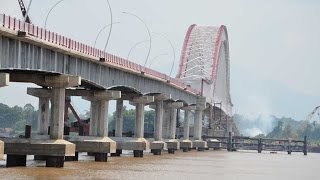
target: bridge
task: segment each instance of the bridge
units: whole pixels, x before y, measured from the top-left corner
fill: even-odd
[[[207,135],[225,136],[229,131],[238,135],[238,131],[232,120],[232,106],[230,94],[230,82],[228,34],[225,26],[215,27],[191,25],[188,30],[184,41],[179,71],[175,79],[164,74],[122,58],[42,28],[2,14],[0,20],[0,87],[7,86],[11,82],[25,82],[37,84],[42,88],[28,88],[26,93],[39,99],[38,133],[24,138],[4,138],[0,142],[0,159],[3,153],[7,155],[7,167],[26,165],[26,155],[35,155],[35,159],[46,160],[46,167],[64,167],[64,160],[78,160],[78,152],[87,152],[95,157],[95,161],[107,161],[108,152],[113,156],[120,156],[123,150],[132,150],[135,157],[143,157],[143,152],[150,151],[156,155],[160,155],[165,148],[170,154],[181,148],[186,152],[193,148],[203,151],[208,147],[207,142],[201,138],[205,131]],[[91,103],[91,108],[89,136],[75,136],[65,135],[65,99],[72,96],[80,96]],[[123,119],[123,101],[128,101],[135,106],[136,115],[134,137],[122,137]],[[154,137],[150,139],[144,139],[144,108],[148,105],[155,110]],[[115,137],[108,137],[108,105],[110,100],[116,100],[116,120]],[[177,110],[184,111],[183,135],[182,139],[177,139],[176,126]],[[194,117],[193,137],[190,136],[189,120]],[[208,126],[204,126],[204,119],[208,120]]]

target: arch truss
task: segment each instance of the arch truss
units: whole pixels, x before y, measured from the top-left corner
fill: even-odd
[[[225,26],[216,27],[208,26],[198,26],[193,24],[188,29],[183,46],[178,74],[177,77],[183,80],[187,84],[198,90],[201,94],[201,95],[206,97],[206,101],[211,104],[218,103],[222,103],[222,109],[226,114],[231,115],[232,113],[232,104],[230,94],[230,79],[229,56],[229,47],[227,30]]]

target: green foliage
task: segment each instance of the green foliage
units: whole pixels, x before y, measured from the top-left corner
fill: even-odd
[[[123,132],[130,132],[128,131],[134,132],[135,124],[135,109],[128,109],[125,107],[124,106],[123,117]],[[155,113],[153,110],[149,110],[144,112],[144,128],[145,132],[153,132],[154,130],[154,125]],[[116,113],[115,111],[111,117],[109,117],[109,131],[111,131],[115,129],[115,121]]]
[[[25,125],[27,124],[31,125],[33,129],[37,129],[37,116],[38,112],[35,109],[31,104],[26,104],[23,108],[18,106],[10,107],[4,104],[0,104],[0,127],[3,128],[10,128],[14,129],[17,133],[24,131]]]

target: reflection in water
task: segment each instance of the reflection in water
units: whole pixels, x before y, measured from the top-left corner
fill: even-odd
[[[202,152],[193,151],[188,153],[178,152],[175,154],[168,154],[165,152],[160,156],[154,156],[146,152],[144,158],[134,158],[128,153],[121,157],[109,157],[108,162],[94,162],[93,157],[86,156],[86,154],[80,154],[80,161],[76,162],[66,162],[64,168],[46,168],[44,162],[32,160],[34,156],[28,156],[27,167],[9,168],[5,168],[5,161],[0,161],[0,179],[95,179],[133,179],[137,180],[144,179],[191,179],[195,180],[206,179],[230,179],[251,180],[298,179],[319,179],[320,175],[318,175],[320,158],[320,154],[315,154],[309,153],[307,157],[300,153],[296,153],[289,155],[283,153],[271,154],[267,152],[260,154],[252,151],[248,152],[206,151]]]

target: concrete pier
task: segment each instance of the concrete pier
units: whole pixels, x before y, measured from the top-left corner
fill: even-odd
[[[195,113],[194,130],[194,134],[193,147],[200,151],[204,151],[207,147],[207,142],[203,141],[202,138],[202,113],[205,108],[205,102],[206,102],[204,97],[199,97],[197,103]]]
[[[154,95],[155,103],[155,113],[154,132],[154,141],[150,142],[150,146],[151,152],[155,155],[161,155],[162,150],[165,148],[166,148],[166,144],[163,140],[162,137],[162,133],[163,115],[164,111],[163,113],[164,100],[170,99],[170,96],[164,94]]]
[[[180,143],[176,138],[176,131],[177,113],[177,109],[183,107],[183,102],[174,102],[170,103],[167,103],[165,108],[167,109],[166,117],[168,122],[169,122],[169,135],[165,141],[167,145],[168,153],[173,154],[174,154],[176,150],[180,149]]]
[[[67,137],[68,140],[76,145],[76,152],[87,152],[93,154],[95,157],[95,161],[102,162],[106,162],[108,153],[116,153],[116,142],[108,137],[108,116],[109,100],[121,98],[121,91],[92,91],[86,90],[90,93],[88,95],[87,92],[83,91],[77,93],[79,95],[87,95],[82,98],[91,102],[91,108],[90,127],[89,136],[71,136]],[[77,157],[71,157],[67,159],[73,160],[77,160]],[[71,93],[71,90],[70,94],[76,95],[77,92]]]
[[[8,86],[10,81],[10,78],[8,73],[0,73],[0,87]]]
[[[7,73],[0,73],[0,87],[8,86],[9,84],[9,74]],[[4,142],[0,140],[0,160],[4,159],[3,158],[4,152]]]
[[[123,100],[117,100],[116,103],[116,116],[115,121],[116,119],[115,126],[115,136],[118,137],[122,137],[123,121],[123,109],[124,111],[123,104]]]
[[[4,153],[7,154],[7,167],[24,166],[26,165],[26,155],[39,155],[45,157],[47,167],[63,167],[64,163],[60,161],[55,164],[55,159],[61,159],[62,156],[63,160],[65,156],[75,156],[75,145],[67,141],[60,139],[61,140],[45,139],[31,139],[11,138],[7,138],[3,140],[5,141]]]
[[[18,138],[5,138],[5,144],[4,153],[7,154],[7,167],[21,166],[25,166],[26,162],[26,155],[39,155],[45,158],[47,167],[64,167],[64,156],[75,156],[75,144],[63,140],[64,120],[65,87],[79,86],[81,83],[81,78],[77,76],[68,76],[62,75],[58,76],[43,76],[41,83],[42,84],[47,87],[51,87],[51,89],[32,89],[27,91],[29,95],[32,95],[38,97],[44,97],[47,92],[51,90],[51,111],[50,134],[49,136],[45,135],[37,137],[33,137],[24,139]],[[47,126],[48,109],[40,107],[39,123],[40,125],[41,133],[46,134],[45,126]],[[46,106],[48,105],[48,100],[39,100],[39,104]],[[19,79],[28,82],[26,79]]]
[[[130,104],[132,104],[136,106],[136,116],[134,134],[135,134],[134,138],[128,137],[111,137],[112,140],[116,141],[118,153],[119,152],[123,150],[133,150],[134,156],[135,157],[143,157],[143,151],[149,151],[150,149],[150,144],[144,137],[144,106],[149,103],[154,102],[154,96],[141,96],[139,97],[133,97],[131,100]]]
[[[190,132],[189,121],[190,111],[195,109],[195,106],[186,106],[182,108],[184,111],[184,134],[183,139],[184,140],[180,141],[180,148],[183,149],[184,152],[186,152],[188,151],[193,147],[192,142],[189,138],[189,130]]]
[[[0,140],[0,160],[4,159],[3,158],[4,152],[4,142]]]

